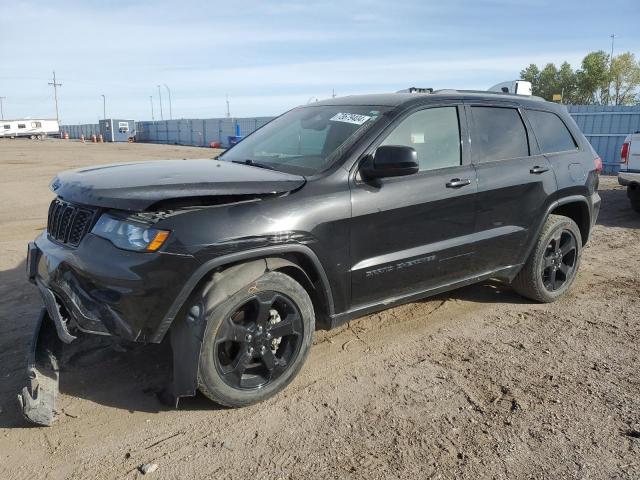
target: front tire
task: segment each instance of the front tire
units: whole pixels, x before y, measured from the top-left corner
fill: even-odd
[[[557,215],[550,215],[545,224],[530,256],[525,264],[512,283],[514,290],[521,295],[530,299],[544,303],[553,302],[567,291],[575,280],[580,262],[582,250],[582,242],[581,233],[576,223],[568,217]]]
[[[218,305],[210,305],[213,289],[204,287],[202,300],[208,317],[199,361],[198,378],[198,388],[208,398],[219,404],[230,407],[241,407],[262,401],[278,393],[288,385],[300,370],[306,359],[311,345],[315,328],[315,319],[312,301],[304,288],[289,276],[279,272],[268,272]]]

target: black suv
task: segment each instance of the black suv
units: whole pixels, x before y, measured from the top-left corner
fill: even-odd
[[[510,283],[517,292],[537,302],[551,302],[567,291],[575,278],[583,251],[601,204],[597,189],[600,160],[563,107],[532,97],[441,89],[432,93],[353,96],[325,101],[290,110],[247,137],[216,159],[130,163],[82,169],[59,174],[50,185],[57,197],[51,204],[46,231],[28,246],[28,278],[38,286],[45,304],[33,343],[29,384],[19,396],[26,417],[44,425],[51,422],[62,348],[99,334],[121,342],[158,343],[168,337],[173,351],[173,378],[161,397],[172,405],[197,390],[221,405],[238,407],[266,399],[285,387],[300,370],[308,354],[315,328],[330,329],[358,316],[490,278]]]

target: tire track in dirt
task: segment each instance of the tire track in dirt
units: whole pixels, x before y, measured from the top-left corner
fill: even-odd
[[[200,397],[183,402],[179,410],[164,410],[152,394],[161,381],[161,351],[152,348],[113,356],[94,367],[77,367],[69,371],[59,406],[65,414],[51,430],[20,428],[8,402],[22,341],[21,325],[28,329],[36,296],[22,279],[23,244],[12,231],[7,254],[2,260],[0,291],[8,294],[0,305],[0,325],[3,341],[0,359],[12,376],[0,386],[0,478],[139,478],[138,465],[149,462],[159,463],[155,478],[463,478],[640,478],[640,445],[632,433],[640,428],[639,326],[640,220],[627,206],[625,195],[610,178],[602,178],[603,211],[590,244],[585,250],[582,269],[572,293],[553,305],[531,305],[499,284],[489,282],[371,315],[331,332],[318,332],[306,367],[285,392],[266,402],[239,410],[217,409]],[[36,217],[48,197],[44,195],[22,213]],[[48,174],[39,173],[35,179],[44,193]],[[24,241],[32,236],[32,226],[24,225]],[[137,145],[118,152],[134,151]]]

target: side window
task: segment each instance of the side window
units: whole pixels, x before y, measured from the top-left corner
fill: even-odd
[[[542,153],[549,153],[576,150],[577,145],[573,137],[563,121],[555,113],[533,110],[527,110],[526,114],[532,125],[540,146]]]
[[[401,122],[385,139],[381,145],[397,145],[410,146],[416,150],[421,172],[422,171],[461,165],[460,133],[457,107],[436,107],[422,110],[412,114]]]
[[[18,128],[21,129],[22,129],[26,128],[26,124],[18,124]]]
[[[31,125],[32,128],[41,128],[41,122],[32,122]]]
[[[11,128],[9,124],[5,124],[4,127],[5,130],[7,130]]]
[[[500,107],[485,107],[473,106],[472,111],[473,124],[472,137],[472,158],[474,163],[479,163],[529,156],[529,147],[526,129],[517,109]]]

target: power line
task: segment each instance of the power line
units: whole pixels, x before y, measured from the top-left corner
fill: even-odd
[[[53,72],[53,82],[49,82],[48,84],[54,87],[54,94],[56,113],[56,119],[59,124],[58,100],[57,93],[57,88],[62,86],[62,84],[56,82],[56,75],[54,70]]]

